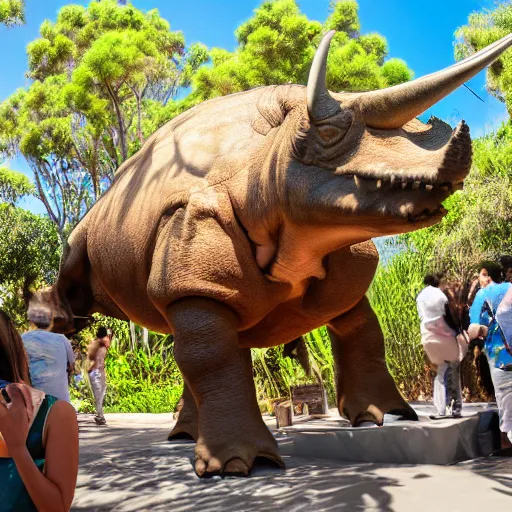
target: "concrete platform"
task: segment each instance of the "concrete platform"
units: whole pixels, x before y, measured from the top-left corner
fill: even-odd
[[[386,416],[383,428],[369,427],[352,428],[348,422],[340,418],[336,410],[331,410],[330,418],[299,421],[296,425],[278,430],[285,436],[293,436],[286,453],[290,455],[308,458],[312,457],[349,462],[364,462],[406,464],[432,464],[445,465],[476,458],[481,455],[478,443],[478,433],[480,414],[491,409],[485,406],[478,404],[467,407],[461,419],[446,418],[433,421],[428,417],[435,412],[430,406],[423,404],[416,404],[419,421],[400,421],[398,417]]]
[[[429,511],[433,509],[470,512],[490,509],[494,511],[509,510],[512,505],[512,459],[498,458],[483,458],[448,466],[425,464],[404,464],[349,462],[319,457],[317,452],[305,457],[294,451],[295,439],[302,429],[315,432],[334,423],[336,428],[341,428],[341,421],[334,416],[323,421],[325,426],[302,423],[285,433],[275,432],[287,467],[286,471],[257,467],[250,478],[199,480],[193,472],[193,443],[170,444],[164,440],[172,424],[171,415],[117,414],[107,415],[108,427],[97,427],[90,416],[80,415],[80,438],[81,444],[80,471],[73,510],[78,511],[223,511],[264,511],[268,510],[295,511]],[[427,405],[414,406],[423,418],[432,411]],[[275,431],[275,418],[266,418],[267,424]],[[382,428],[367,432],[367,437],[378,435]],[[486,407],[466,408],[465,415]]]

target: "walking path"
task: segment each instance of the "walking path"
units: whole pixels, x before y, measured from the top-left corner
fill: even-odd
[[[80,415],[80,471],[73,510],[78,511],[229,511],[369,511],[418,512],[436,510],[464,511],[509,510],[512,505],[512,458],[485,458],[450,466],[377,464],[373,463],[346,463],[330,460],[298,457],[286,455],[291,436],[277,436],[288,470],[284,471],[264,467],[256,468],[250,478],[235,478],[199,480],[193,472],[193,443],[169,443],[165,440],[172,423],[172,415],[132,414],[107,414],[108,427],[97,427],[89,415]],[[274,418],[265,418],[271,428],[275,423]]]

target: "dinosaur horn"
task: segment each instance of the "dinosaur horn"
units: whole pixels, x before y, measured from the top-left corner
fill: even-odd
[[[331,40],[335,33],[333,29],[325,35],[321,41],[312,63],[307,86],[307,105],[310,118],[313,122],[322,120],[332,116],[341,110],[338,102],[331,97],[326,87],[326,71],[327,59]]]
[[[407,123],[455,90],[458,87],[470,79],[487,66],[491,64],[507,49],[512,45],[512,33],[461,61],[443,70],[406,83],[380,90],[363,93],[357,95],[363,119],[368,126],[380,129],[396,129]]]

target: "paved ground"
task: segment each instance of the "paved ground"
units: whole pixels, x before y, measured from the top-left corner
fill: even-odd
[[[81,448],[80,471],[73,510],[78,511],[223,511],[361,511],[396,511],[419,512],[432,510],[458,512],[511,510],[512,504],[512,458],[494,458],[480,459],[450,466],[350,463],[288,456],[290,437],[278,437],[287,468],[285,472],[268,468],[257,468],[249,479],[238,478],[199,480],[192,470],[193,443],[170,444],[164,441],[172,423],[171,415],[107,414],[108,427],[97,427],[90,416],[80,415],[80,430]],[[273,426],[276,420],[268,419],[269,426]]]

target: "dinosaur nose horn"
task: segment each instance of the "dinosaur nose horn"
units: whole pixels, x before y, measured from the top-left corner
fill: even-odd
[[[363,119],[368,126],[380,129],[396,129],[410,121],[452,92],[458,87],[473,77],[487,66],[493,63],[506,50],[512,45],[512,34],[509,34],[498,41],[461,61],[443,70],[406,83],[380,90],[363,93],[357,95]]]
[[[329,93],[326,86],[326,74],[327,60],[330,44],[335,32],[333,29],[325,35],[321,41],[312,63],[307,86],[307,104],[309,117],[312,122],[318,121],[325,119],[334,115],[341,110],[339,103],[332,98]]]

